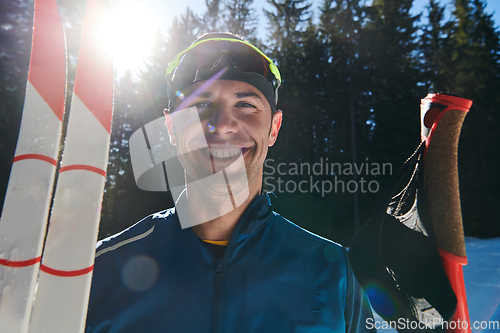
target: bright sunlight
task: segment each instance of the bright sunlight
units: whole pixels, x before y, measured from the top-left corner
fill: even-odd
[[[153,14],[146,8],[139,3],[131,2],[124,2],[111,10],[103,25],[100,38],[104,48],[114,56],[114,66],[118,73],[124,73],[127,69],[133,73],[137,71],[146,59],[154,42],[156,33],[159,25]]]

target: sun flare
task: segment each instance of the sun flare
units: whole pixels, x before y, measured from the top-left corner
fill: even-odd
[[[127,70],[136,71],[144,61],[148,55],[154,42],[156,33],[159,26],[155,17],[148,9],[138,3],[126,2],[111,10],[102,26],[100,34],[100,38],[103,48],[113,55],[115,68],[119,72],[123,72]]]

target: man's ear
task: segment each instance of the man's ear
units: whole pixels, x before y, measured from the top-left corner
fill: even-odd
[[[168,109],[164,109],[165,120],[165,124],[167,128],[168,134],[169,132],[169,137],[170,143],[174,146],[176,146],[176,138],[175,134],[174,125],[172,117],[172,115],[169,111]]]
[[[269,136],[268,141],[268,145],[269,147],[273,146],[277,139],[278,134],[281,127],[282,121],[282,111],[278,110],[273,116],[270,133]]]

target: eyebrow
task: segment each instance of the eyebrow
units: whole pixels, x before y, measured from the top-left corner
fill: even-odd
[[[254,97],[262,101],[261,97],[256,93],[251,91],[241,91],[243,92],[238,92],[233,95],[237,98]],[[202,98],[206,98],[208,99],[212,98],[213,94],[209,92],[205,91],[201,93],[196,97]]]
[[[199,97],[204,98],[211,98],[212,96],[213,95],[209,92],[205,92],[207,91],[201,93],[197,96]]]
[[[234,94],[237,98],[254,97],[255,97],[262,101],[261,97],[257,94],[253,92],[249,91],[244,91],[246,92],[238,92]]]

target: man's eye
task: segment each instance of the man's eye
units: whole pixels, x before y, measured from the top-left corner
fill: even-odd
[[[196,107],[198,111],[204,110],[208,108],[210,105],[210,103],[206,102],[200,102],[196,103],[190,106],[192,107]]]
[[[238,107],[249,108],[256,108],[253,104],[242,102],[237,104]]]

